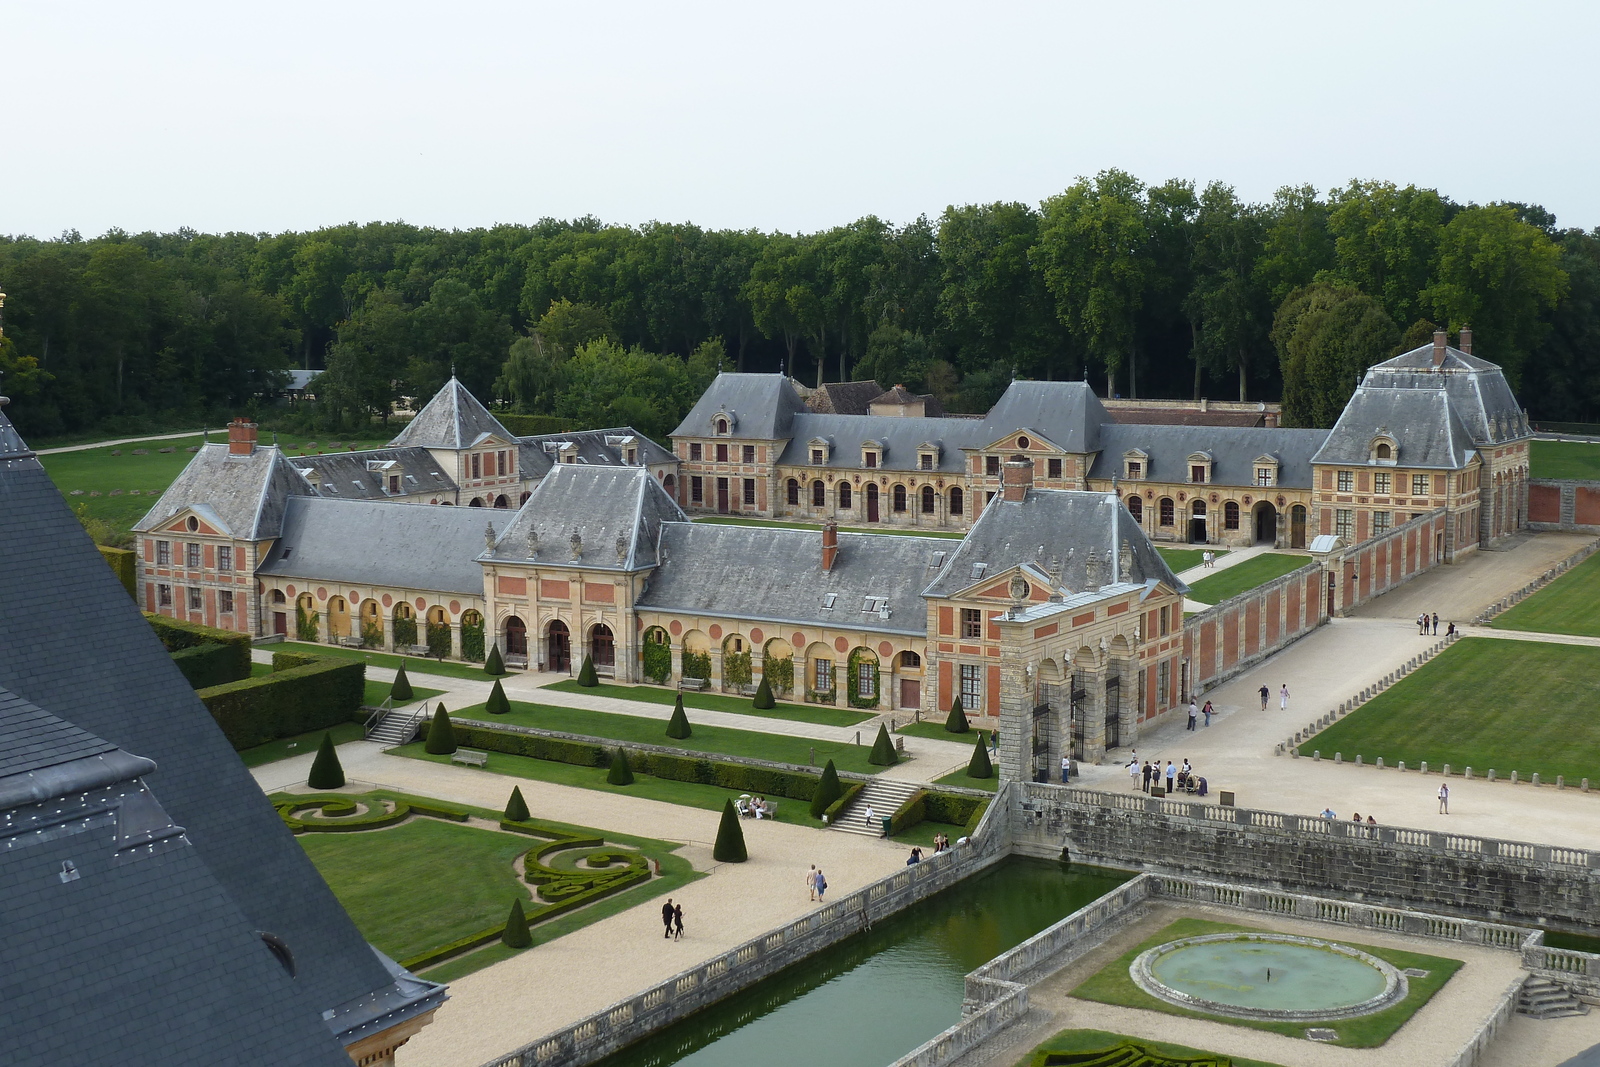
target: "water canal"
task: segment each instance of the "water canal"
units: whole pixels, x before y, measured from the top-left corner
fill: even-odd
[[[604,1067],[885,1067],[959,1020],[966,974],[1133,877],[1130,873],[1012,856],[989,870],[908,909],[904,912],[604,1060]]]

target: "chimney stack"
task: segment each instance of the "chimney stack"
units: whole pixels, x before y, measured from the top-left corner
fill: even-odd
[[[1463,325],[1460,330],[1459,335],[1459,348],[1463,353],[1471,355],[1472,351],[1472,333],[1469,326]]]
[[[1436,369],[1442,367],[1446,354],[1446,330],[1436,330],[1434,334],[1432,360],[1432,366]]]
[[[1002,499],[1008,502],[1022,502],[1025,498],[1027,491],[1033,487],[1033,460],[1023,456],[1014,456],[1005,462],[1002,475]]]
[[[832,570],[838,554],[838,527],[835,521],[827,521],[822,528],[822,551],[821,566],[824,573]]]
[[[257,425],[237,416],[229,425],[229,455],[252,455],[257,446]]]

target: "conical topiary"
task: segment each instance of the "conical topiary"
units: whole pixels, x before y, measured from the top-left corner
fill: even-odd
[[[947,732],[956,733],[964,733],[969,731],[970,725],[965,715],[963,706],[959,696],[952,703],[944,728]]]
[[[715,861],[735,863],[747,861],[748,855],[738,815],[732,800],[728,799],[725,803],[713,851],[713,857]]]
[[[988,779],[994,774],[983,731],[979,731],[973,753],[966,773],[967,777],[978,779]]]
[[[898,757],[892,741],[887,730],[886,724],[880,723],[880,729],[869,756],[869,763],[879,766],[891,766],[897,763]]]
[[[519,787],[514,787],[504,811],[504,817],[506,821],[515,822],[523,822],[529,819],[530,814]]]
[[[457,748],[452,725],[445,706],[441,702],[437,706],[429,728],[425,744],[425,751],[430,754],[449,754],[455,752]]]
[[[498,645],[493,645],[489,653],[484,668],[485,673],[494,677],[502,676],[507,673]]]
[[[771,687],[767,679],[763,676],[758,686],[753,699],[753,708],[761,710],[772,709],[775,705]]]
[[[511,948],[520,949],[531,947],[532,943],[521,899],[514,900],[507,922],[501,937],[502,943]]]
[[[577,677],[578,685],[586,687],[596,687],[599,683],[598,676],[591,657],[585,654]]]
[[[607,776],[607,783],[614,785],[626,786],[633,783],[634,777],[628,762],[625,751],[619,747],[611,761]]]
[[[485,705],[485,711],[490,714],[502,715],[510,712],[511,708],[509,701],[505,695],[500,681],[497,678]]]
[[[821,818],[826,811],[842,794],[843,790],[838,777],[834,762],[830,759],[826,763],[810,804],[810,813],[813,818]]]
[[[399,704],[413,699],[414,693],[408,678],[404,660],[402,660],[392,684],[390,696],[394,704]]]
[[[676,739],[683,739],[691,736],[691,728],[685,712],[680,692],[675,701],[674,710],[669,722],[666,732],[668,737]]]
[[[343,786],[346,780],[330,733],[325,733],[308,776],[308,785],[314,789],[335,789]]]

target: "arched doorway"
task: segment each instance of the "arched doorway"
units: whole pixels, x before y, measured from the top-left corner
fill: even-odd
[[[517,616],[511,615],[504,622],[504,636],[507,655],[519,656],[526,660],[528,652],[526,624]]]
[[[484,506],[483,499],[475,497],[469,503],[470,507],[480,508]]]
[[[565,623],[558,619],[550,622],[547,633],[547,646],[546,669],[552,671],[569,671],[571,666],[570,633]]]
[[[1290,548],[1302,549],[1306,547],[1306,531],[1307,509],[1302,505],[1296,504],[1291,509],[1291,539]]]
[[[282,589],[273,589],[271,595],[271,602],[273,606],[273,633],[287,636],[288,630],[287,602],[285,594]]]
[[[1260,501],[1254,511],[1254,517],[1255,541],[1259,543],[1275,544],[1277,537],[1277,511],[1270,502]]]
[[[663,479],[661,484],[665,492],[676,502],[677,500],[677,484],[675,475],[668,473]]]
[[[350,626],[348,608],[346,602],[343,597],[336,596],[329,598],[327,623],[330,643],[335,642],[339,639],[350,636]]]
[[[1207,543],[1207,506],[1205,501],[1197,499],[1192,502],[1189,528],[1189,543],[1202,544]]]
[[[896,657],[894,663],[896,676],[899,682],[899,707],[903,709],[914,709],[920,707],[922,680],[922,658],[916,651],[904,650]]]
[[[503,494],[496,496],[493,506],[496,509],[507,509],[509,506],[509,499]]]
[[[875,523],[879,521],[879,491],[876,483],[868,483],[865,493],[866,503],[866,522]]]
[[[615,661],[614,637],[611,629],[606,624],[596,624],[591,628],[590,639],[590,650],[593,663],[597,669],[609,669],[614,671]]]

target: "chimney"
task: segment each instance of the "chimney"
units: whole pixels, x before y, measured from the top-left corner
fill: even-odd
[[[1472,333],[1470,327],[1463,325],[1459,332],[1459,342],[1458,347],[1463,353],[1471,355],[1472,351]]]
[[[1445,360],[1447,331],[1437,329],[1434,334],[1432,358],[1432,366],[1436,369],[1440,368]]]
[[[257,442],[257,425],[237,416],[229,425],[229,454],[249,456],[255,451]]]
[[[822,549],[821,566],[824,573],[832,570],[838,554],[838,527],[836,522],[828,521],[822,526]]]
[[[1025,498],[1026,492],[1033,487],[1033,460],[1022,456],[1015,456],[1005,462],[1002,477],[1002,496],[1006,502],[1022,502]]]

